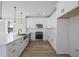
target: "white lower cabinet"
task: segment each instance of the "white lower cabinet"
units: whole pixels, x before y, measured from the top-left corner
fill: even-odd
[[[21,56],[20,55],[23,49],[21,48],[23,45],[23,38],[20,38],[17,42],[17,46],[16,44],[17,48],[17,56]]]
[[[20,37],[20,38],[8,44],[0,46],[0,50],[1,54],[0,52],[0,57],[19,57],[27,45],[28,45],[29,41],[28,36],[27,39],[24,40],[23,37]]]
[[[11,43],[7,45],[6,44],[7,51],[6,49],[7,55],[8,56],[12,57],[12,56],[15,57],[13,56],[17,56],[17,41],[15,41]]]

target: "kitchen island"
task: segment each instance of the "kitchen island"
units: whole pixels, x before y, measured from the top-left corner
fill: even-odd
[[[24,35],[20,36],[11,34],[9,35],[8,35],[4,37],[3,38],[3,39],[0,44],[0,57],[19,57],[23,51],[26,46],[28,45],[29,41],[29,37],[27,35],[26,39],[24,39]],[[12,37],[12,35],[13,35],[13,36]],[[4,40],[4,38],[5,38],[5,39]]]

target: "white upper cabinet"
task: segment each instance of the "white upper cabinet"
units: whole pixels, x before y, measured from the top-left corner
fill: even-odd
[[[51,28],[51,24],[48,23],[50,22],[48,18],[38,17],[39,18],[35,17],[34,17],[32,18],[27,18],[26,22],[27,28],[37,28],[36,24],[42,24],[43,26],[43,28]]]
[[[79,2],[77,1],[65,1],[61,2],[58,2],[57,6],[55,7],[57,7],[57,11],[58,15],[57,16],[58,18],[63,18],[62,16],[64,15],[64,19],[65,18],[68,17],[68,18],[76,15],[79,14],[78,12],[79,10]],[[65,15],[66,14],[68,15]]]

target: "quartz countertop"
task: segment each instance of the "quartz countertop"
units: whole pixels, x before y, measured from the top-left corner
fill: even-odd
[[[0,33],[1,34],[0,37],[0,45],[3,45],[8,44],[22,37],[24,36],[19,36],[15,33],[11,33],[7,34],[3,33]],[[29,32],[26,32],[26,34],[29,34]]]
[[[3,45],[8,44],[24,36],[13,35],[15,34],[11,33],[9,34],[4,34],[0,35],[0,45]]]

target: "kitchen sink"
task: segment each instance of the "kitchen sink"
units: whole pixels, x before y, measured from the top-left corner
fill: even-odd
[[[18,36],[28,36],[28,34],[18,34]]]
[[[28,36],[28,34],[18,34],[18,36],[23,36],[23,40],[26,40]]]

